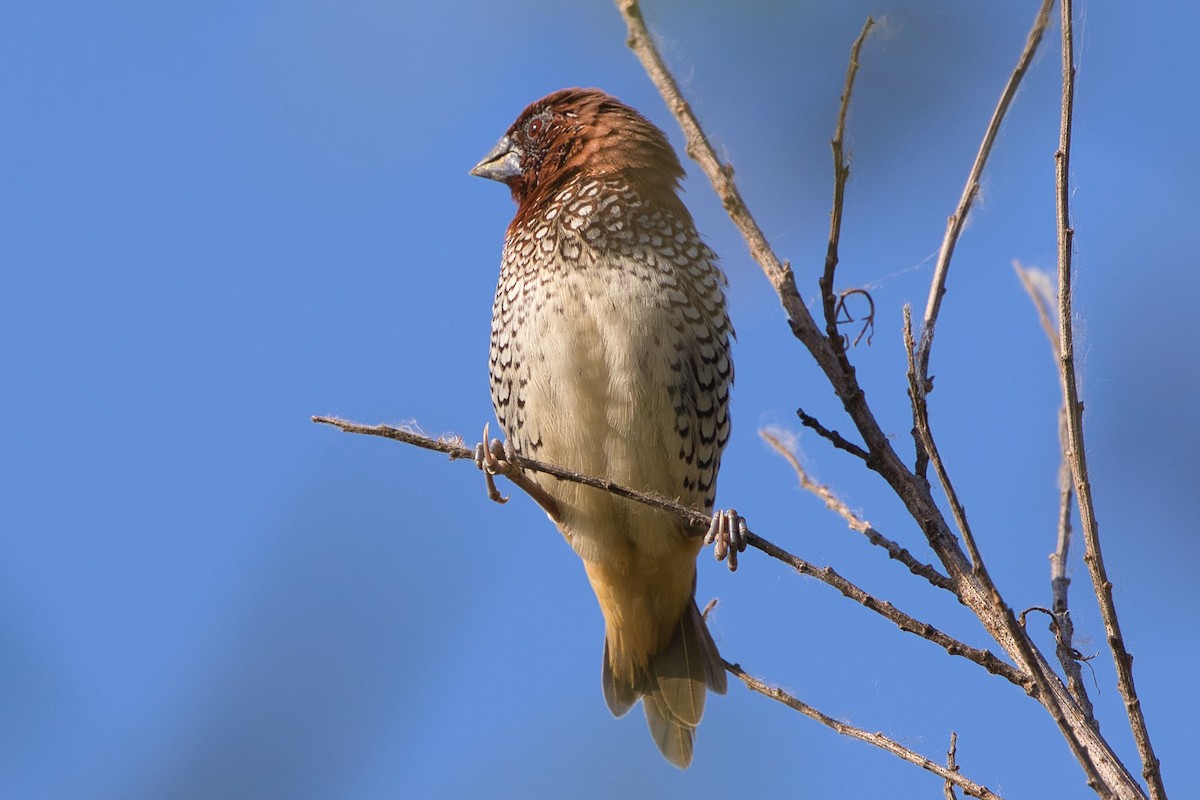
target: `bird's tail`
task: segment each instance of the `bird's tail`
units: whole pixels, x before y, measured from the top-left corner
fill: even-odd
[[[606,641],[603,668],[603,688],[606,701],[614,716],[623,716],[641,697],[649,729],[660,751],[669,762],[680,768],[686,768],[692,761],[694,733],[702,718],[707,690],[724,695],[727,687],[724,665],[717,648],[693,599],[687,605],[673,636],[665,648],[651,658],[646,667],[632,684],[614,677]]]

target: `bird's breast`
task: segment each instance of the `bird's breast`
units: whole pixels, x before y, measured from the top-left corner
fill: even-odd
[[[518,450],[535,458],[696,506],[710,504],[719,453],[718,426],[727,426],[727,322],[716,270],[694,231],[659,213],[638,212],[637,200],[616,192],[590,192],[585,185],[535,219],[535,223],[510,233],[494,310],[491,360],[493,399],[503,426]],[[565,534],[582,557],[617,558],[678,549],[682,540],[678,521],[600,491],[553,479],[537,478],[559,503]],[[706,378],[722,358],[726,365],[724,378]]]

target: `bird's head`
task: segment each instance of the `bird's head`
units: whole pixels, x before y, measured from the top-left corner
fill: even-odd
[[[599,89],[572,89],[559,90],[529,105],[490,152],[472,169],[470,174],[503,182],[510,187],[515,201],[524,209],[552,196],[573,177],[621,179],[645,195],[674,198],[683,170],[664,133],[635,110]]]

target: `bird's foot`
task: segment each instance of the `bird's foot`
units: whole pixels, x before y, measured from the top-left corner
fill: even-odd
[[[515,468],[509,457],[511,451],[498,439],[489,439],[489,425],[485,423],[483,433],[483,441],[477,444],[475,448],[474,460],[476,465],[485,475],[485,483],[489,499],[500,504],[508,503],[509,497],[501,495],[495,484],[494,475],[500,475],[511,476]]]
[[[502,504],[508,502],[509,497],[501,495],[495,485],[494,476],[501,475],[507,478],[542,507],[556,524],[561,520],[557,502],[535,481],[528,476],[517,464],[517,454],[510,440],[489,439],[489,427],[485,423],[482,442],[476,445],[474,458],[477,466],[485,474],[485,482],[489,499]]]
[[[745,520],[733,509],[714,512],[708,531],[703,540],[705,545],[714,544],[714,557],[719,561],[728,560],[729,571],[736,571],[738,564],[738,553],[745,551],[749,532]]]

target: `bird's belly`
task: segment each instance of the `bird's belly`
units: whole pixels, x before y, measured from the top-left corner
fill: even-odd
[[[684,472],[680,462],[676,411],[668,388],[672,382],[672,330],[663,321],[663,310],[634,282],[623,290],[611,280],[597,288],[584,276],[565,277],[553,300],[528,311],[521,335],[524,386],[519,392],[523,406],[524,431],[517,434],[518,444],[532,457],[670,499],[682,498]],[[639,572],[661,557],[695,548],[681,536],[678,520],[596,489],[539,475],[538,480],[559,504],[564,534],[584,560],[601,560]]]

